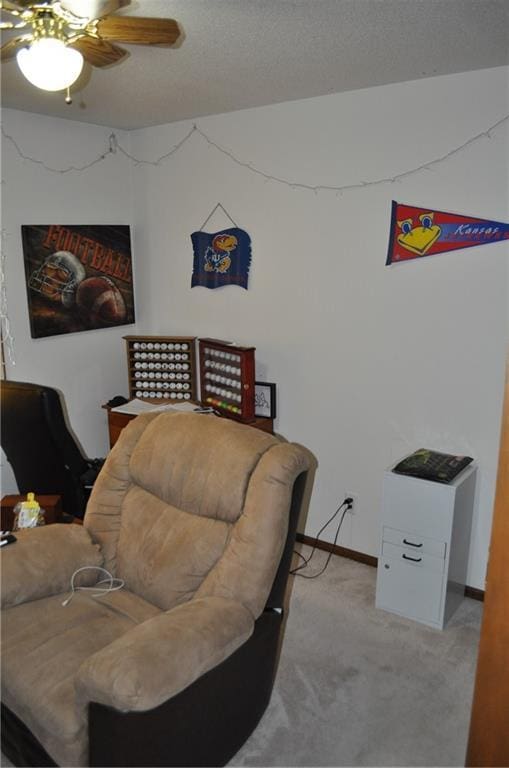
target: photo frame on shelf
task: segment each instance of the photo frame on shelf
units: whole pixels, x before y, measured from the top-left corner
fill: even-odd
[[[255,416],[274,419],[276,416],[276,384],[267,382],[255,382]]]

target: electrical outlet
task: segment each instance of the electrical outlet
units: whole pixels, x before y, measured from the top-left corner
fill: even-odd
[[[345,495],[345,500],[346,498],[350,498],[352,499],[352,503],[350,509],[347,510],[351,514],[355,514],[357,513],[358,505],[358,494],[351,492],[346,492]]]

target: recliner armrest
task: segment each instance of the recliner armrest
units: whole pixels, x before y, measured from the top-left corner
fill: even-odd
[[[254,621],[250,612],[238,602],[220,597],[205,597],[190,601],[139,624],[124,635],[90,657],[81,666],[75,679],[79,698],[87,702],[95,702],[113,707],[121,711],[143,711],[154,708],[186,688],[199,677],[229,656],[249,638],[253,631]]]
[[[103,558],[98,545],[94,544],[88,531],[82,526],[71,524],[56,524],[16,532],[17,541],[1,550],[1,604],[3,608],[38,599],[70,590],[71,577],[76,570],[83,566],[102,566]],[[97,571],[84,571],[75,582],[77,586],[93,585],[97,580]]]

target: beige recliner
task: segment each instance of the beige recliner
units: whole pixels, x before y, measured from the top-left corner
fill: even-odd
[[[16,765],[225,765],[252,731],[270,700],[282,621],[283,596],[304,486],[312,458],[304,448],[230,420],[196,414],[154,413],[140,416],[130,423],[109,455],[92,492],[83,525],[54,525],[19,533],[18,541],[2,550],[2,749]],[[65,606],[73,573],[84,566],[100,566],[125,582],[124,588],[98,597],[95,591],[78,591]],[[87,569],[75,575],[76,584],[92,586],[101,574]]]

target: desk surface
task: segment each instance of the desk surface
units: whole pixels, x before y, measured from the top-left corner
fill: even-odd
[[[116,442],[121,432],[124,428],[136,415],[124,413],[113,410],[107,405],[102,406],[108,413],[108,427],[109,431],[110,449]],[[253,421],[248,423],[247,425],[267,432],[273,435],[273,419],[268,418],[256,417]],[[217,418],[228,418],[219,415]],[[209,418],[207,415],[203,418]]]

